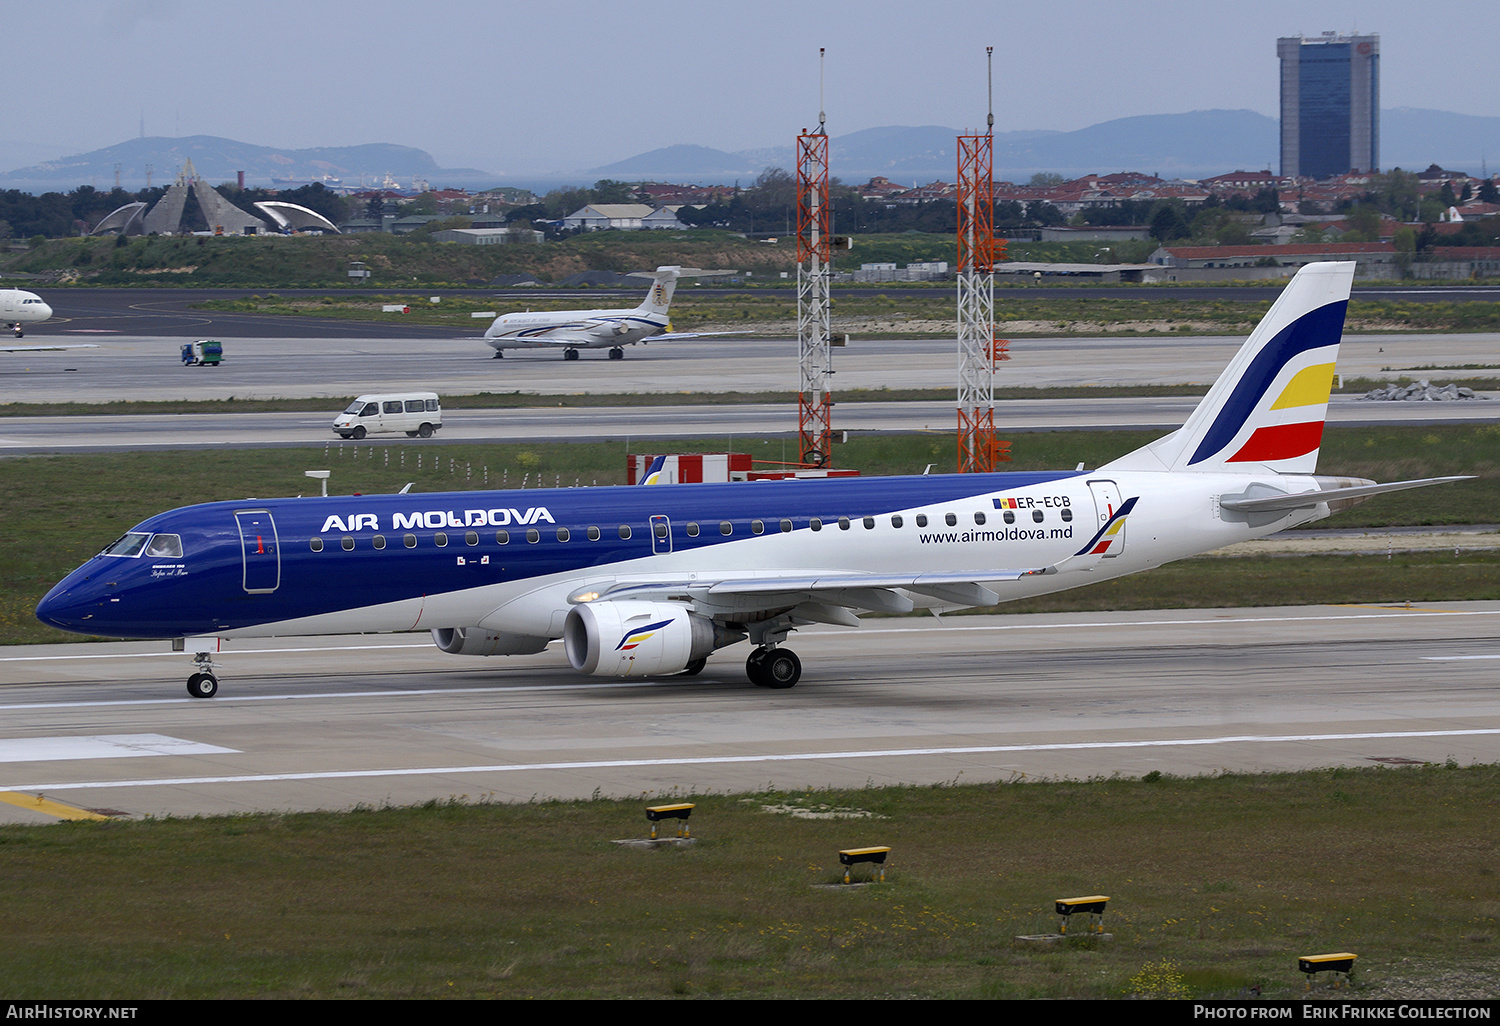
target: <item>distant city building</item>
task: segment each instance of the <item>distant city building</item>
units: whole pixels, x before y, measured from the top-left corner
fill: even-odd
[[[1329,32],[1317,37],[1285,37],[1276,42],[1280,62],[1281,174],[1321,179],[1356,171],[1379,170],[1379,35],[1343,36]]]
[[[489,228],[446,229],[432,233],[432,240],[438,242],[451,242],[470,245],[485,245],[512,244],[520,242],[542,243],[545,239],[545,232],[528,229],[515,229],[508,227]]]
[[[632,230],[653,229],[678,229],[686,227],[676,216],[677,207],[654,207],[648,204],[593,204],[580,209],[562,219],[563,227],[569,229],[599,230],[608,229]]]

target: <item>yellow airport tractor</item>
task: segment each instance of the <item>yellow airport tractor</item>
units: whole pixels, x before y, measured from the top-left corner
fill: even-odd
[[[184,366],[216,366],[221,363],[223,356],[222,344],[217,340],[202,339],[192,343],[184,344],[181,348],[181,360]]]

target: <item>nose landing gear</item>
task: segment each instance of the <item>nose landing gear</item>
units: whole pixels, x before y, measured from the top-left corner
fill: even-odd
[[[213,664],[210,652],[199,652],[194,655],[194,662],[196,670],[187,680],[187,691],[193,698],[212,698],[217,694],[219,683],[213,672]]]
[[[194,673],[187,680],[187,691],[193,698],[211,698],[216,695],[219,686],[216,677],[210,673]]]

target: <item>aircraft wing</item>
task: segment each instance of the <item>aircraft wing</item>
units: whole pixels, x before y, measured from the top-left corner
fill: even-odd
[[[915,610],[914,600],[901,592],[914,593],[949,607],[997,605],[1001,598],[986,585],[1056,572],[1050,567],[888,575],[834,571],[805,576],[734,577],[717,580],[616,580],[611,583],[590,585],[588,597],[592,602],[628,599],[688,599],[702,614],[727,616],[790,608],[793,619],[857,626],[859,621],[850,609],[899,614]]]
[[[746,330],[735,330],[733,331],[694,332],[665,332],[650,336],[641,341],[645,342],[674,341],[733,335],[748,335],[757,333]]]
[[[608,341],[596,335],[585,333],[549,333],[522,337],[516,340],[528,346],[542,347],[551,346],[562,348],[574,348],[596,346]],[[495,341],[481,337],[480,341]]]
[[[0,352],[37,352],[89,348],[98,348],[97,344],[59,344],[57,345],[35,345],[13,346],[0,346]]]

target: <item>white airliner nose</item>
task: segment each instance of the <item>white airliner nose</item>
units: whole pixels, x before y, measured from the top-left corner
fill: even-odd
[[[52,308],[43,301],[39,305],[42,316],[42,320],[50,319],[53,314]]]

